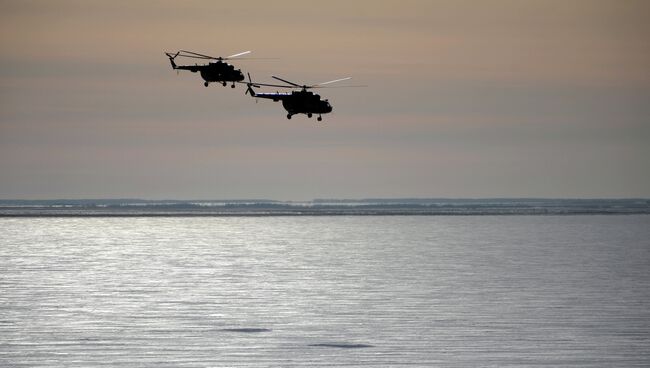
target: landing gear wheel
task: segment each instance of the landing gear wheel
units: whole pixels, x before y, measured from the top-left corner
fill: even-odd
[[[231,86],[231,88],[235,88],[235,84],[233,83]]]
[[[291,114],[287,114],[287,119],[291,119],[292,115]]]
[[[309,118],[313,117],[312,116],[312,113],[308,113],[307,116]]]
[[[322,117],[320,115],[317,119],[317,121],[322,121]]]
[[[228,84],[226,82],[222,82],[222,84],[224,87]]]
[[[207,87],[208,87],[209,83],[206,81],[205,83],[204,81],[204,86]]]

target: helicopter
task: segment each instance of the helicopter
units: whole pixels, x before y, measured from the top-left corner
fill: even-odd
[[[208,87],[210,83],[215,82],[221,83],[225,87],[228,82],[232,82],[231,88],[235,88],[235,82],[239,82],[245,79],[240,69],[235,69],[233,65],[227,63],[224,61],[251,53],[251,51],[247,51],[224,57],[215,57],[185,50],[180,50],[174,54],[167,52],[164,53],[168,56],[173,69],[178,70],[188,70],[194,73],[199,72],[204,80],[204,86]],[[202,65],[177,65],[174,60],[178,56],[197,59],[208,60],[214,60],[217,61]]]
[[[255,98],[261,98],[270,99],[275,102],[282,101],[282,105],[288,113],[286,118],[290,120],[292,116],[299,113],[306,114],[308,118],[312,118],[313,114],[318,114],[317,121],[322,121],[322,114],[331,113],[332,107],[327,99],[321,101],[321,96],[312,92],[307,89],[318,88],[324,88],[325,85],[337,82],[352,79],[348,77],[311,85],[302,85],[274,76],[271,77],[289,85],[280,85],[259,83],[255,83],[251,81],[250,73],[248,73],[247,89],[244,94],[249,94]],[[300,89],[299,91],[267,93],[256,93],[252,87],[258,88],[262,86],[295,89]]]

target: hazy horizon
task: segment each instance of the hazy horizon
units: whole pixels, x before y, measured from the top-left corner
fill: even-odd
[[[23,201],[27,202],[76,201],[139,201],[148,202],[152,201],[203,202],[236,202],[247,201],[292,202],[345,201],[351,202],[370,201],[433,201],[437,200],[444,201],[496,201],[501,200],[510,201],[525,200],[540,201],[551,201],[555,200],[568,201],[619,201],[642,200],[650,200],[650,197],[354,197],[342,197],[338,198],[330,197],[323,197],[300,199],[278,198],[177,198],[171,197],[149,198],[141,197],[137,198],[133,197],[95,197],[77,198],[73,197],[47,198],[8,198],[0,197],[0,202]]]
[[[150,1],[130,3],[70,1],[49,2],[3,1],[0,7],[0,116],[0,199],[86,198],[264,198],[295,201],[325,198],[650,198],[650,3],[643,1],[526,1],[499,0],[464,3],[452,1],[332,1],[318,5],[296,1],[234,3]],[[300,114],[289,121],[280,103],[246,97],[242,85],[234,89],[213,85],[206,89],[197,74],[173,71],[164,52],[181,49],[222,56],[252,49],[251,57],[279,59],[231,62],[260,82],[269,82],[273,74],[296,82],[313,83],[352,76],[350,83],[369,87],[318,90],[335,108],[321,124]]]

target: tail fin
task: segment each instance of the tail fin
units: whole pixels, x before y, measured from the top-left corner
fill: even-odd
[[[174,61],[175,57],[177,57],[178,56],[180,52],[175,53],[177,54],[166,53],[168,52],[164,53],[168,56],[173,69],[177,69],[178,68]]]

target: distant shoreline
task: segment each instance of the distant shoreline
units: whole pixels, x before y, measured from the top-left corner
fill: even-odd
[[[629,212],[627,213],[548,213],[544,214],[526,213],[498,214],[494,213],[472,214],[447,214],[441,213],[437,214],[419,213],[390,213],[338,214],[325,213],[321,214],[209,214],[0,214],[0,218],[165,218],[183,218],[207,218],[211,217],[216,218],[220,217],[224,218],[241,217],[347,217],[396,217],[400,216],[405,217],[413,216],[424,217],[446,217],[498,216],[506,217],[511,216],[620,216],[643,215],[650,215],[650,213],[635,213]]]
[[[132,199],[62,200],[0,200],[0,217],[251,217],[274,216],[456,216],[553,215],[627,215],[650,214],[650,199],[522,199],[373,199],[351,200],[317,200],[301,202],[261,200],[243,200],[195,201],[165,200],[157,201]]]

